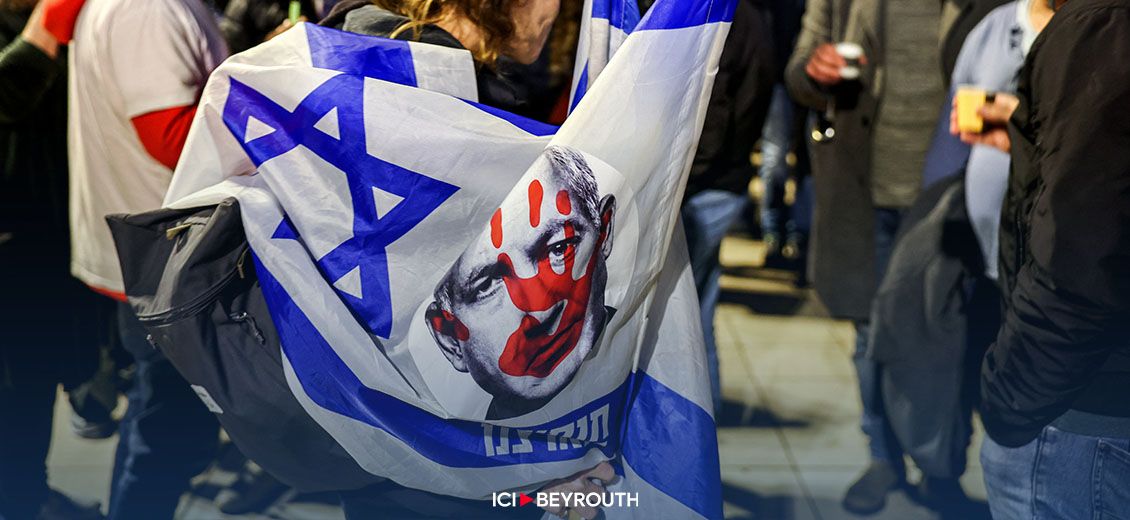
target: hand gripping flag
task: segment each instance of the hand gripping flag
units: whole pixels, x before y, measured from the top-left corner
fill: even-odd
[[[637,507],[605,508],[608,518],[718,518],[722,515],[719,465],[697,302],[677,214],[735,0],[660,0],[627,38],[560,129],[477,104],[473,64],[466,51],[351,34],[305,24],[224,63],[209,80],[166,202],[185,209],[236,196],[262,288],[280,337],[287,383],[305,410],[367,471],[410,487],[458,497],[484,499],[499,491],[533,492],[543,484],[611,460],[621,477],[608,490],[638,493]]]

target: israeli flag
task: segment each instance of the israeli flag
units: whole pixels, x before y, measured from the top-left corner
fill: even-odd
[[[641,18],[637,0],[585,0],[583,12],[569,105],[570,111],[575,108],[588,89],[604,69],[612,57],[639,23]]]
[[[546,483],[610,461],[621,475],[608,491],[637,493],[637,505],[603,509],[608,518],[721,518],[721,496],[718,454],[697,300],[677,213],[736,0],[660,0],[622,45],[560,129],[477,104],[473,61],[467,51],[358,35],[305,24],[223,63],[209,80],[166,202],[169,207],[195,207],[237,196],[263,290],[281,339],[287,382],[304,408],[367,471],[416,489],[482,500],[499,491],[533,492]]]

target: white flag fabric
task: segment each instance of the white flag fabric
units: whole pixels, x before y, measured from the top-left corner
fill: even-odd
[[[543,484],[610,460],[621,477],[608,490],[639,494],[633,507],[604,508],[608,518],[721,518],[720,473],[698,307],[681,231],[675,222],[735,0],[660,0],[627,38],[560,129],[477,104],[472,59],[467,51],[365,36],[304,24],[225,62],[210,78],[166,202],[169,207],[194,207],[236,196],[266,299],[279,334],[288,384],[303,407],[365,470],[410,487],[452,496],[486,500],[498,491],[531,491]]]
[[[641,17],[637,0],[585,0],[579,37],[577,59],[575,63],[569,106],[571,112],[587,92],[589,85],[595,81],[612,57],[639,23]]]

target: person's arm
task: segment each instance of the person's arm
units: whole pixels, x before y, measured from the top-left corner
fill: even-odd
[[[734,87],[739,97],[734,107],[736,140],[730,156],[730,164],[742,167],[749,167],[749,157],[756,143],[760,139],[765,122],[767,118],[775,84],[778,78],[777,52],[772,36],[772,18],[769,12],[755,8],[754,13],[756,23],[749,29],[755,33],[750,37],[742,57],[745,62],[744,72],[738,77]]]
[[[192,25],[194,18],[184,13],[171,13],[158,9],[139,9],[121,14],[113,23],[110,43],[111,53],[107,70],[111,71],[125,105],[125,115],[130,119],[145,150],[157,161],[170,169],[174,169],[193,119],[198,96],[210,71],[210,51],[201,44],[203,28]]]
[[[749,38],[757,33],[757,28],[750,26],[758,19],[751,4],[740,3],[735,10],[732,27],[737,28],[729,33],[721,55],[700,137],[689,175],[691,184],[710,185],[713,180],[707,176],[718,176],[728,159],[725,155],[729,142],[727,138],[734,130],[735,119],[740,110],[736,98],[742,94],[739,89],[739,79],[747,67],[753,66],[745,52]]]
[[[971,145],[962,142],[958,135],[950,132],[951,120],[955,95],[959,86],[978,85],[982,69],[991,66],[982,59],[992,41],[993,20],[986,18],[975,27],[967,37],[959,53],[953,68],[949,91],[941,110],[930,148],[927,154],[923,175],[923,186],[927,186],[960,171],[965,167],[971,152]]]
[[[58,42],[42,25],[43,5],[39,4],[34,10],[21,35],[0,51],[0,125],[10,125],[22,120],[34,111],[42,97],[52,86],[61,73],[63,65],[57,62]]]
[[[983,423],[994,440],[1006,446],[1021,446],[1035,437],[1043,427],[1068,409],[1115,350],[1127,348],[1130,339],[1130,152],[1130,62],[1110,52],[1110,43],[1130,41],[1130,8],[1056,14],[1067,17],[1048,33],[1040,51],[1049,54],[1033,57],[1043,66],[1032,71],[1033,93],[1043,106],[1056,106],[1054,112],[1037,114],[1042,131],[1038,164],[1043,183],[1030,214],[1029,259],[1020,268],[998,339],[985,358],[982,375]]]
[[[823,46],[832,43],[832,10],[833,2],[829,0],[809,0],[802,21],[802,29],[792,54],[785,69],[785,82],[791,96],[799,103],[816,110],[823,110],[827,102],[827,94],[820,85],[810,77],[807,70],[810,59],[817,50]]]

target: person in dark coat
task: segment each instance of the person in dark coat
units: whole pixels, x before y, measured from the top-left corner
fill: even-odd
[[[930,0],[899,1],[877,0],[809,0],[802,24],[803,29],[784,76],[793,98],[822,115],[809,145],[814,185],[815,202],[810,245],[810,274],[817,293],[833,317],[853,320],[856,331],[855,363],[863,409],[860,425],[869,439],[870,465],[844,495],[843,508],[858,514],[876,513],[885,506],[887,494],[905,481],[904,455],[887,420],[880,392],[881,364],[868,357],[868,324],[872,300],[887,263],[902,216],[918,195],[925,156],[946,93],[935,65],[941,6]],[[838,42],[856,43],[863,53],[853,75],[843,74],[847,61],[835,47]]]
[[[85,345],[93,357],[98,352],[74,320],[81,317],[81,304],[94,298],[69,274],[69,237],[67,219],[66,105],[66,69],[63,49],[42,24],[42,7],[34,0],[0,0],[0,234],[0,330],[4,331],[0,343],[0,518],[101,518],[96,505],[81,505],[48,486],[46,462],[51,437],[57,386],[77,364],[75,353]]]
[[[716,414],[720,411],[722,399],[714,331],[714,313],[720,294],[721,265],[719,260],[720,244],[725,233],[741,215],[748,202],[748,186],[755,171],[749,158],[755,143],[759,138],[768,112],[775,77],[774,51],[768,14],[764,7],[750,0],[741,0],[735,12],[733,25],[723,50],[702,133],[691,169],[681,214],[689,248],[691,265],[700,302],[702,325],[704,330],[714,409]]]
[[[995,518],[1058,518],[1125,517],[1130,511],[1130,195],[1130,64],[1125,52],[1130,46],[1130,0],[1056,0],[1057,12],[1035,43],[1021,72],[1017,98],[1001,97],[981,110],[991,127],[983,134],[961,134],[966,142],[992,144],[1011,152],[1012,165],[1000,229],[1000,278],[1004,301],[1003,324],[982,365],[981,415],[987,434],[981,454],[989,502]]]

